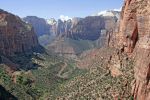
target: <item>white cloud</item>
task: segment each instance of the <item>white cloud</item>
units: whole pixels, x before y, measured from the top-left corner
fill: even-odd
[[[73,19],[67,16],[61,15],[60,14],[60,18],[62,21],[66,21],[70,19]]]
[[[122,9],[122,7],[118,9],[114,9],[114,11],[121,11]]]
[[[90,15],[92,16],[101,16],[99,15],[106,16],[116,16],[110,11],[119,11],[119,13],[122,9],[122,7],[118,9],[114,9],[110,10],[112,9],[108,10],[100,11],[100,12]]]
[[[100,12],[99,11],[98,15],[102,15],[108,12],[106,11],[108,10],[105,10]]]

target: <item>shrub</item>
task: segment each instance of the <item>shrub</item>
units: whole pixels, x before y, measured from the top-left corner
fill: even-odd
[[[21,76],[17,76],[17,83],[18,83],[22,85],[30,85],[32,81],[32,80],[29,79],[29,78]]]

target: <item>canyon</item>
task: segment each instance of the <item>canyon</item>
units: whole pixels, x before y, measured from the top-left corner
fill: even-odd
[[[42,45],[52,52],[57,53],[57,54],[72,58],[77,58],[76,55],[78,55],[87,50],[95,48],[99,48],[105,45],[104,41],[105,41],[107,37],[106,36],[118,31],[119,19],[120,19],[119,16],[120,12],[119,11],[109,10],[104,13],[99,15],[85,17],[85,18],[74,17],[74,18],[66,20],[60,19],[59,18],[57,22],[56,20],[52,18],[44,21],[44,19],[36,17],[30,16],[22,19],[34,26],[35,31],[37,34],[41,33],[44,35],[39,36],[39,41],[41,44]],[[50,27],[49,28],[49,29],[46,28]],[[44,31],[39,31],[42,30]],[[45,28],[45,32],[44,30]]]
[[[125,0],[121,12],[113,11],[107,11],[106,14],[102,14],[94,16],[90,16],[83,18],[73,18],[65,21],[60,19],[57,21],[54,19],[47,20],[33,16],[29,16],[22,19],[17,16],[0,9],[0,86],[3,90],[0,89],[0,94],[7,96],[15,100],[16,98],[20,100],[25,99],[31,100],[33,99],[37,100],[41,99],[52,100],[110,100],[149,100],[150,98],[150,43],[150,2],[149,0]],[[45,36],[42,41],[45,40],[45,37],[50,37],[48,41],[39,43],[41,36]],[[44,48],[39,44],[41,43],[44,47]]]

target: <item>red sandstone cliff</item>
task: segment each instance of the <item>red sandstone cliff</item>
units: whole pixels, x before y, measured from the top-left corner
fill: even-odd
[[[2,10],[0,10],[0,54],[8,55],[8,56],[19,52],[19,53],[31,51],[36,47],[38,46],[38,41],[36,35],[35,35],[32,27],[24,22],[18,17],[7,12]]]
[[[149,83],[150,77],[150,1],[148,0],[125,0],[121,15],[120,30],[119,35],[118,33],[116,37],[119,39],[119,44],[123,47],[122,50],[123,50],[134,57],[135,61],[134,74],[135,79],[132,85],[133,88],[132,91],[135,100],[150,100],[150,81]]]

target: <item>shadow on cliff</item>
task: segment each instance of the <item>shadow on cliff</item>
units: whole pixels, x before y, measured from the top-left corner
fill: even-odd
[[[32,51],[30,51],[22,53],[15,53],[14,55],[10,56],[6,56],[2,54],[0,54],[0,64],[2,64],[6,65],[9,69],[9,71],[21,70],[25,70],[36,69],[39,67],[41,67],[38,63],[37,61],[44,61],[44,59],[38,55],[42,55],[44,54],[48,55],[48,54],[45,48],[41,46],[39,46],[37,47],[32,49]]]
[[[0,85],[0,100],[17,100],[17,98],[10,93],[3,87]]]

